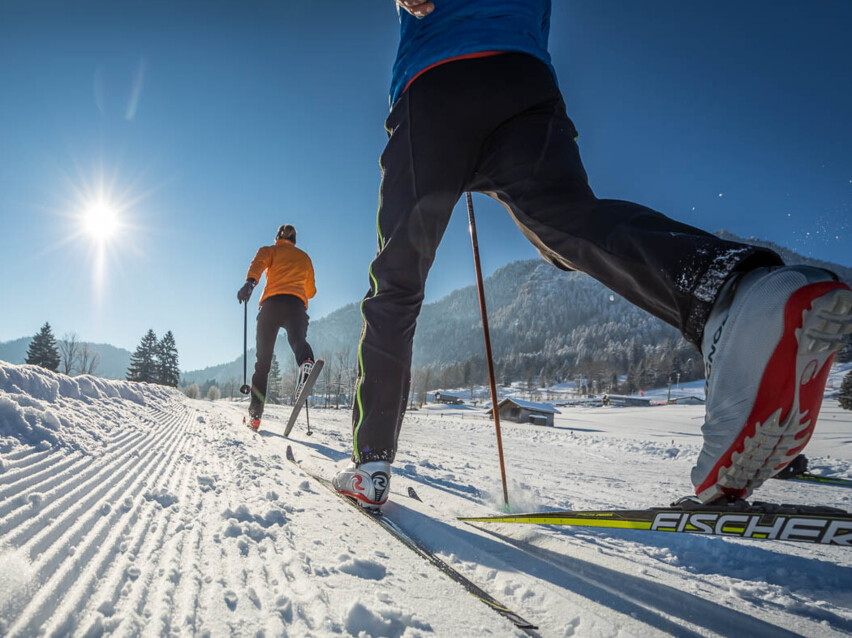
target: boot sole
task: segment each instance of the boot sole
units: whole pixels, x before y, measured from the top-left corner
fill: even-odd
[[[743,498],[789,464],[810,440],[817,420],[828,374],[836,352],[843,347],[846,335],[852,333],[852,291],[846,284],[830,281],[806,285],[794,292],[785,306],[784,332],[763,373],[754,406],[739,436],[723,455],[696,492],[704,502],[723,495],[729,498]],[[795,369],[795,377],[789,373]]]
[[[343,490],[337,490],[338,493],[354,500],[358,502],[359,506],[366,510],[376,513],[381,511],[381,507],[385,504],[386,501],[379,503],[370,500],[361,494]]]

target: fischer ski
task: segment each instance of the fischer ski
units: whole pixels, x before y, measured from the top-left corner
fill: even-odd
[[[289,444],[286,451],[286,459],[297,466],[300,471],[319,483],[370,520],[376,523],[415,553],[435,566],[443,573],[493,610],[510,621],[517,627],[531,635],[538,635],[533,632],[537,627],[503,605],[478,586],[452,567],[447,564],[428,548],[401,528],[389,517],[380,513],[374,514],[362,507],[355,501],[337,492],[329,480],[302,467],[295,458],[292,448]]]
[[[318,359],[313,365],[309,375],[297,397],[292,409],[290,416],[284,431],[284,437],[289,436],[291,431],[302,408],[305,404],[320,373],[324,365],[324,360]]]
[[[852,513],[829,507],[780,505],[756,502],[750,505],[743,500],[727,506],[703,506],[691,503],[681,507],[655,508],[640,510],[563,511],[520,514],[511,514],[480,517],[459,517],[463,522],[561,525],[627,529],[734,537],[748,539],[789,541],[852,547]]]

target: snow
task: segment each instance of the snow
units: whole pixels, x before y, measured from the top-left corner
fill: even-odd
[[[349,411],[311,409],[312,437],[306,437],[302,416],[290,442],[281,435],[290,408],[270,405],[259,435],[241,426],[245,403],[197,401],[157,386],[79,377],[71,379],[35,368],[0,364],[0,635],[120,635],[507,636],[524,634],[283,459],[288,442],[306,466],[328,476],[349,458]],[[394,520],[493,596],[539,626],[541,636],[838,636],[852,633],[852,553],[846,548],[604,529],[496,525],[478,528],[455,521],[456,516],[499,512],[502,499],[493,424],[479,410],[445,405],[409,413],[402,432],[387,511]],[[700,445],[701,406],[672,405],[648,408],[564,408],[551,429],[506,422],[503,437],[512,511],[655,506],[690,492],[689,470]],[[808,452],[812,470],[852,478],[852,415],[828,398]],[[763,500],[824,504],[852,510],[852,490],[772,481],[757,492]],[[406,497],[409,485],[416,489],[423,503]],[[843,375],[834,370],[835,388]]]

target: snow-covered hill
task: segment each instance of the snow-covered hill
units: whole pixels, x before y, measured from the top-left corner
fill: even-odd
[[[518,630],[283,459],[287,441],[280,435],[290,408],[271,405],[259,436],[241,427],[244,403],[192,401],[161,387],[56,375],[33,367],[0,365],[0,636],[48,635],[457,636],[517,636]],[[388,514],[477,584],[539,626],[542,636],[838,636],[852,633],[852,552],[847,548],[746,541],[619,530],[497,526],[482,530],[456,522],[455,515],[495,512],[500,491],[492,424],[477,411],[435,406],[407,415],[393,477]],[[667,406],[656,408],[564,408],[552,428],[504,423],[504,442],[513,510],[653,506],[689,492],[688,472],[700,442],[701,406]],[[349,415],[347,410],[311,410],[314,437],[306,438],[302,419],[291,443],[305,465],[328,475],[348,457]],[[826,402],[811,448],[814,470],[852,478],[852,414]],[[852,491],[772,481],[758,492],[766,500],[825,504],[852,509]],[[408,485],[417,488],[423,504],[405,496]]]

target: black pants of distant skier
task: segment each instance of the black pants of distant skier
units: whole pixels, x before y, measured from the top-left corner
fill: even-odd
[[[275,295],[264,300],[257,318],[257,359],[252,380],[252,397],[250,412],[254,417],[260,418],[267,393],[268,376],[270,371],[274,348],[278,333],[282,327],[286,330],[289,343],[298,365],[308,359],[313,360],[313,352],[306,339],[309,320],[305,304],[300,298],[292,295]]]
[[[634,203],[597,199],[589,186],[576,142],[577,134],[552,75],[544,64],[524,54],[507,54],[440,65],[415,80],[393,107],[385,126],[390,137],[381,158],[382,178],[377,226],[379,249],[369,271],[371,288],[362,303],[364,324],[358,356],[358,377],[353,417],[354,461],[393,460],[410,385],[412,343],[426,278],[455,204],[466,190],[485,193],[503,204],[521,230],[545,259],[561,268],[583,271],[646,311],[679,328],[688,340],[698,345],[715,296],[730,273],[783,262],[773,251],[723,240]]]

